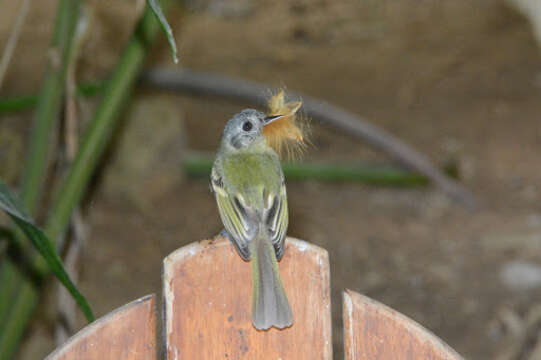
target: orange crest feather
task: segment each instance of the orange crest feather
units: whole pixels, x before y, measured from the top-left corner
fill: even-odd
[[[306,119],[298,115],[297,112],[302,105],[302,101],[285,102],[285,92],[282,90],[270,98],[268,104],[268,115],[284,115],[283,117],[275,121],[264,127],[263,132],[268,144],[282,157],[285,152],[289,158],[295,158],[302,154],[307,144],[307,139],[308,125]]]

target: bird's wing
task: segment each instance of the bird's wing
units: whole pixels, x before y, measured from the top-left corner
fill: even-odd
[[[288,225],[288,209],[286,189],[282,174],[282,181],[278,194],[271,195],[272,197],[271,201],[269,201],[269,207],[266,212],[266,223],[270,238],[274,247],[277,260],[281,259],[284,253],[285,247],[285,238]]]
[[[245,260],[250,259],[249,243],[255,236],[258,230],[258,226],[256,221],[254,221],[253,212],[246,205],[243,198],[239,194],[235,195],[230,194],[225,190],[223,180],[214,167],[211,176],[211,186],[216,198],[217,203],[220,215],[225,228],[231,236],[231,239],[241,257]]]

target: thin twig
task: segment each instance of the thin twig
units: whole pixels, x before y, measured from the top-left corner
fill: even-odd
[[[78,119],[76,89],[77,91],[76,76],[76,72],[77,64],[81,49],[87,34],[89,25],[87,6],[83,6],[78,21],[73,41],[74,45],[69,59],[66,80],[65,127],[65,138],[67,166],[71,165],[77,153],[78,143],[79,121]],[[79,206],[74,211],[71,221],[70,227],[71,231],[71,240],[67,247],[66,255],[64,261],[65,267],[74,284],[77,284],[78,280],[77,264],[85,243],[85,224]],[[77,306],[73,298],[63,286],[59,284],[57,292],[57,303],[59,320],[55,330],[55,341],[57,346],[63,344],[74,332],[76,321],[76,314]],[[58,246],[62,247],[61,242]]]
[[[76,320],[77,306],[73,298],[63,285],[58,284],[57,297],[58,319],[55,331],[55,342],[57,346],[63,344],[74,332],[76,328]],[[77,284],[79,279],[77,265],[85,244],[85,223],[78,208],[72,218],[71,228],[72,230],[72,240],[69,245],[64,258],[64,266],[74,284]]]
[[[11,60],[13,54],[19,39],[30,5],[30,0],[22,0],[22,3],[20,7],[11,33],[7,43],[4,50],[0,64],[0,88],[2,87],[3,81]]]
[[[424,175],[451,197],[471,207],[475,207],[475,200],[472,193],[444,174],[424,155],[416,151],[399,139],[356,115],[352,113],[318,99],[298,93],[290,92],[291,96],[301,98],[303,102],[303,109],[309,116],[340,129],[346,133],[362,139],[371,145],[380,149],[407,167]],[[192,95],[210,96],[224,98],[254,104],[258,106],[265,106],[269,92],[268,86],[252,82],[229,78],[214,74],[204,73],[186,69],[180,71],[164,68],[154,68],[144,72],[140,78],[143,83],[162,89],[177,91]]]

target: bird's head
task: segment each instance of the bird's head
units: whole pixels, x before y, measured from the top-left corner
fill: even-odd
[[[247,149],[255,145],[262,145],[266,143],[262,134],[263,128],[282,117],[282,115],[278,115],[268,116],[262,112],[252,109],[245,109],[231,118],[226,125],[222,137],[222,146],[229,150],[236,151]]]

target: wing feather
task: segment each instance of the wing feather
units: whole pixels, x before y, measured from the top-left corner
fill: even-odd
[[[220,215],[225,228],[231,236],[231,239],[241,257],[245,260],[250,260],[249,243],[255,235],[254,231],[257,231],[257,227],[253,220],[249,215],[247,209],[242,205],[242,200],[237,197],[231,195],[223,188],[223,182],[214,171],[211,177],[211,183],[216,199]]]
[[[266,221],[271,241],[274,247],[277,259],[280,260],[284,253],[285,247],[285,238],[288,225],[288,217],[287,198],[285,184],[282,183],[280,189],[280,193],[275,195],[267,212],[267,219]]]

